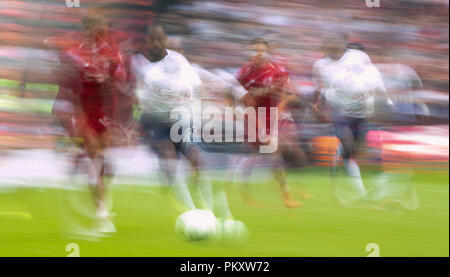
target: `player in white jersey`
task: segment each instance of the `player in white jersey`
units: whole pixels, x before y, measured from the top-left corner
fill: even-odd
[[[136,82],[139,105],[142,111],[140,121],[144,138],[158,156],[161,168],[167,183],[174,193],[178,210],[180,212],[198,208],[213,210],[213,191],[211,183],[203,177],[199,169],[201,162],[201,153],[194,143],[174,142],[171,137],[172,126],[178,119],[171,119],[171,112],[180,107],[190,109],[192,105],[192,99],[196,91],[200,88],[201,80],[196,71],[182,54],[166,48],[167,37],[162,26],[153,24],[148,30],[146,41],[146,52],[133,56],[130,63],[131,71]],[[180,165],[180,153],[188,159],[194,171],[195,188],[198,193],[200,199],[196,204],[192,198],[183,174],[179,169]],[[223,204],[224,199],[222,193],[220,207],[225,205],[225,209],[218,217],[231,218],[227,203]]]
[[[344,39],[337,37],[332,39],[328,39],[324,41],[323,47],[326,57],[316,62],[313,67],[313,74],[316,85],[321,96],[316,99],[321,99],[330,109],[331,113],[330,117],[336,128],[336,135],[340,140],[343,150],[343,159],[347,174],[349,175],[354,189],[358,195],[357,199],[364,199],[366,195],[366,190],[361,179],[360,170],[355,158],[356,143],[362,141],[366,126],[366,117],[373,111],[369,101],[376,95],[386,95],[386,91],[380,74],[367,54],[360,50],[346,48]]]
[[[417,104],[412,94],[414,89],[420,89],[422,86],[422,81],[414,69],[406,65],[392,62],[395,57],[388,55],[389,63],[381,63],[375,65],[380,72],[388,94],[393,103],[393,106],[387,106],[384,97],[378,97],[375,102],[376,103],[375,116],[381,129],[389,131],[389,127],[393,125],[404,125],[417,124],[418,120],[417,116]],[[419,200],[414,186],[411,180],[412,170],[406,164],[401,168],[392,167],[390,161],[394,158],[383,159],[384,154],[380,158],[383,165],[382,169],[375,179],[369,192],[369,200],[373,203],[380,203],[378,208],[389,210],[399,207],[409,210],[415,210],[418,206]],[[383,138],[380,134],[377,144],[383,145]]]
[[[219,109],[224,114],[226,109],[232,107],[239,106],[239,101],[247,92],[231,74],[221,69],[205,69],[198,65],[193,66],[201,79],[202,83],[199,89],[194,96],[196,100],[201,99],[201,110],[205,110],[209,108],[214,108]],[[220,142],[218,143],[205,143],[201,144],[201,149],[211,154],[214,153],[221,155],[216,157],[220,160],[220,164],[229,169],[225,178],[226,182],[232,181],[233,169],[237,159],[236,154],[241,154],[243,150],[243,146],[239,143]],[[224,185],[228,183],[221,182],[214,185],[215,195],[214,201],[218,207],[216,215],[223,218],[230,218],[231,214],[227,200]],[[227,125],[227,118],[220,117],[218,124],[223,124]],[[239,130],[234,129],[234,133],[237,137]],[[194,108],[192,113],[200,112]],[[239,117],[231,119],[234,121],[239,119]],[[243,136],[245,130],[241,130]]]
[[[376,116],[380,121],[398,124],[410,124],[416,122],[416,105],[414,97],[412,95],[412,90],[422,88],[422,81],[413,68],[403,64],[395,63],[380,63],[375,65],[380,72],[388,94],[393,103],[393,107],[386,107],[384,97],[378,97],[375,102],[376,104]],[[389,118],[385,116],[389,114]]]

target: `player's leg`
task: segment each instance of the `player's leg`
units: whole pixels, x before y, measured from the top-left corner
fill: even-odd
[[[100,146],[98,156],[100,165],[99,182],[99,190],[98,192],[100,201],[102,206],[102,213],[103,211],[108,218],[109,216],[107,209],[107,200],[108,186],[112,178],[113,173],[112,170],[112,164],[111,157],[108,157],[107,152],[110,146],[111,136],[109,130],[105,129],[104,131],[99,134],[99,142]]]
[[[188,159],[193,170],[192,174],[191,179],[194,185],[193,188],[197,196],[198,202],[198,207],[212,211],[214,210],[214,199],[213,201],[214,194],[212,185],[208,177],[202,172],[200,168],[203,163],[201,150],[195,144],[189,145],[185,145],[177,144],[178,149],[183,152],[184,156]]]
[[[400,206],[404,209],[411,210],[417,209],[419,202],[416,191],[411,178],[413,171],[408,165],[407,163],[399,168],[397,163],[404,163],[404,156],[388,155],[389,159],[383,159],[382,151],[386,151],[383,146],[383,141],[382,137],[378,132],[378,136],[371,136],[372,140],[377,139],[379,140],[378,144],[380,145],[379,159],[381,163],[380,172],[374,177],[374,181],[369,188],[367,199],[379,209],[385,210]]]
[[[144,139],[149,147],[156,153],[161,171],[164,184],[162,187],[165,194],[173,204],[178,212],[183,212],[191,209],[195,209],[195,205],[190,194],[184,174],[183,170],[179,168],[183,166],[179,158],[179,153],[175,144],[170,140],[170,124],[166,122],[163,122],[149,113],[143,113],[140,118],[139,122],[142,130]]]
[[[166,139],[156,141],[152,140],[152,148],[156,150],[159,162],[165,181],[167,182],[166,185],[170,192],[169,197],[175,196],[175,207],[180,213],[188,210],[195,209],[196,207],[192,198],[186,181],[186,177],[183,168],[182,160],[180,160],[178,151],[176,146],[171,140]]]
[[[353,166],[355,168],[348,171],[352,172],[356,172],[354,175],[359,177],[358,183],[361,183],[364,190],[362,195],[363,199],[367,197],[367,192],[362,180],[359,166],[356,161],[355,157],[359,155],[365,151],[366,143],[366,137],[369,127],[368,121],[364,118],[354,118],[351,125],[351,129],[353,136],[353,151],[352,155],[353,159],[350,160],[356,164],[349,166]]]
[[[294,130],[295,126],[292,124],[289,129],[287,128],[280,132],[279,137],[279,151],[284,163],[288,166],[289,169],[294,169],[297,173],[303,170],[308,160],[307,156],[299,144],[299,139]],[[314,198],[308,191],[302,182],[298,182],[299,183],[295,186],[299,189],[299,197],[306,200]]]
[[[92,196],[93,196],[96,208],[98,204],[97,198],[98,200],[97,186],[96,186],[100,172],[100,165],[96,161],[100,146],[100,142],[96,137],[95,131],[90,128],[87,124],[83,129],[82,136],[84,142],[83,146],[87,155],[88,159],[88,181]]]
[[[194,189],[198,192],[200,203],[200,207],[208,209],[214,212],[217,217],[225,219],[229,219],[233,218],[231,211],[228,204],[228,201],[225,189],[225,184],[220,182],[213,185],[209,179],[207,175],[202,172],[201,165],[204,164],[202,153],[200,149],[194,145],[190,145],[190,147],[184,147],[183,152],[187,159],[189,160],[194,171],[193,177],[194,185]]]
[[[282,154],[282,149],[279,144],[279,146],[276,152],[270,155],[269,159],[271,160],[271,167],[272,174],[278,186],[278,188],[281,199],[286,206],[290,208],[297,208],[303,206],[303,203],[294,199],[291,194],[290,189],[287,183],[286,172],[286,166],[285,161]],[[286,144],[283,141],[282,144]]]
[[[112,181],[114,176],[115,170],[114,162],[113,158],[114,154],[112,150],[112,145],[113,147],[112,141],[117,138],[118,134],[112,131],[110,126],[101,133],[100,134],[101,149],[102,157],[102,165],[100,174],[102,178],[105,187],[108,187]]]
[[[258,161],[259,157],[251,156],[253,154],[250,154],[249,157],[242,158],[240,162],[238,163],[237,164],[237,174],[241,177],[239,181],[239,188],[241,196],[246,204],[251,205],[252,205],[256,204],[252,198],[250,191],[250,179],[253,169],[255,165]]]
[[[278,185],[280,195],[281,199],[286,206],[290,208],[297,208],[303,206],[303,203],[294,199],[291,195],[289,186],[288,186],[286,178],[286,171],[284,167],[282,166],[274,166],[272,169],[272,173]]]
[[[88,157],[89,165],[89,186],[96,208],[97,222],[100,232],[114,232],[115,230],[114,226],[112,225],[108,210],[107,211],[106,194],[106,190],[102,174],[104,157],[103,156],[103,149],[107,144],[108,136],[106,131],[99,132],[88,124],[86,124],[83,130],[83,134],[84,146]]]
[[[250,177],[251,179],[253,169],[258,166],[260,162],[261,156],[258,152],[258,148],[256,144],[252,143],[245,143],[240,146],[241,148],[236,151],[240,154],[237,156],[234,156],[231,160],[232,169],[231,170],[233,175],[235,175],[234,181],[237,182],[239,191],[242,198],[247,205],[257,205],[252,196],[250,192]],[[246,156],[239,155],[242,153],[246,153]]]
[[[341,143],[343,150],[343,160],[347,175],[350,177],[351,184],[353,188],[358,194],[361,198],[366,195],[366,191],[362,180],[359,166],[354,156],[355,150],[355,144],[354,146],[355,139],[354,134],[352,130],[351,122],[347,121],[342,121],[337,123],[336,122],[337,136]]]

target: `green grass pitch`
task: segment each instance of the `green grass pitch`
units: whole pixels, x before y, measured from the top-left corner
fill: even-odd
[[[72,242],[79,244],[80,256],[286,256],[346,256],[363,257],[369,254],[365,248],[368,243],[375,243],[379,245],[381,256],[449,256],[449,172],[437,174],[417,174],[412,177],[419,197],[420,205],[416,211],[397,213],[384,212],[359,208],[342,208],[335,203],[331,194],[328,172],[324,169],[315,169],[303,174],[290,175],[289,179],[294,195],[296,191],[296,181],[303,180],[315,199],[306,201],[303,208],[293,210],[284,207],[278,197],[275,184],[270,180],[251,185],[251,192],[262,206],[258,207],[244,205],[236,186],[227,187],[230,205],[235,218],[244,221],[251,231],[251,239],[244,245],[229,245],[218,243],[208,245],[188,243],[180,240],[175,234],[174,225],[176,214],[161,195],[159,186],[117,185],[113,189],[115,220],[118,232],[112,236],[96,241],[89,241],[65,237],[65,223],[68,218],[66,201],[67,191],[59,189],[19,188],[0,190],[0,256],[67,256],[66,245]],[[365,182],[371,182],[372,174],[365,174]]]

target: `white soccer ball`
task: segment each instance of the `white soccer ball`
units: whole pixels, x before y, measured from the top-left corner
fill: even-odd
[[[218,228],[218,223],[216,218],[211,211],[199,209],[195,209],[186,212],[180,215],[177,219],[175,223],[175,230],[178,235],[184,239],[188,241],[208,241],[214,239],[217,234]]]
[[[222,240],[227,243],[243,243],[247,241],[249,239],[250,235],[249,229],[247,227],[244,223],[238,220],[227,219],[222,221],[220,231]]]

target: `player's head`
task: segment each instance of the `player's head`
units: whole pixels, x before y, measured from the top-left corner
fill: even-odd
[[[250,55],[253,57],[266,57],[269,49],[269,46],[268,41],[262,38],[255,38],[257,39],[253,39],[250,43]]]
[[[148,27],[145,42],[146,50],[149,55],[156,57],[163,55],[163,53],[165,53],[167,45],[167,36],[163,26],[160,24],[152,24],[152,25]]]
[[[98,14],[92,13],[85,15],[82,19],[82,24],[85,35],[88,39],[97,39],[105,37],[107,32],[108,26],[106,19],[102,16]]]
[[[341,35],[335,34],[333,35],[327,36],[322,42],[322,51],[329,57],[333,59],[339,59],[345,50],[346,48],[346,39]]]
[[[349,42],[346,47],[348,49],[353,49],[357,50],[364,51],[365,48],[364,47],[361,43],[355,42]]]

